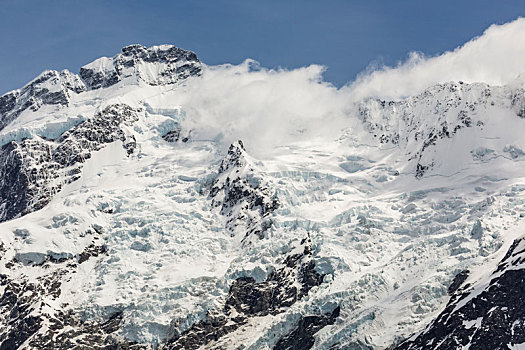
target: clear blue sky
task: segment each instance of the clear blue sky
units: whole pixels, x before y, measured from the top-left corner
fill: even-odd
[[[315,63],[329,67],[324,78],[338,86],[352,80],[373,61],[390,65],[405,59],[409,51],[419,51],[431,56],[452,49],[478,35],[491,24],[507,22],[525,14],[525,0],[475,1],[448,0],[432,1],[412,0],[356,1],[344,0],[302,1],[271,0],[259,1],[243,0],[220,1],[180,0],[176,1],[94,0],[85,1],[67,0],[2,0],[0,8],[0,93],[20,87],[45,69],[68,69],[76,73],[81,66],[101,56],[113,56],[125,45],[139,43],[147,46],[168,43],[196,52],[199,58],[207,64],[240,63],[246,58],[256,59],[265,67],[283,67],[292,68]]]

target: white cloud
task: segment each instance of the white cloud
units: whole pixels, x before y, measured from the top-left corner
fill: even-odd
[[[237,139],[245,140],[251,151],[261,154],[277,146],[299,140],[316,137],[334,137],[338,135],[337,129],[343,127],[345,117],[345,106],[348,102],[347,96],[328,83],[322,81],[323,67],[315,65],[293,70],[272,70],[261,68],[253,71],[254,61],[248,60],[239,65],[227,65],[207,67],[202,77],[197,79],[182,90],[177,90],[177,103],[183,106],[188,118],[185,127],[195,129],[203,139],[219,137],[227,144]]]
[[[447,81],[484,82],[493,85],[502,85],[512,82],[521,73],[525,72],[525,18],[520,18],[512,22],[502,25],[492,25],[479,37],[473,39],[462,46],[438,56],[427,58],[420,54],[412,53],[407,61],[395,68],[386,67],[370,72],[364,73],[347,87],[355,98],[374,96],[385,98],[397,98],[417,93],[433,84]]]
[[[363,73],[357,80],[340,89],[322,80],[323,66],[314,65],[294,70],[272,70],[258,67],[256,62],[248,60],[239,65],[208,66],[203,75],[181,90],[177,90],[177,103],[183,106],[188,116],[186,127],[195,129],[201,138],[220,138],[225,144],[240,139],[244,140],[252,152],[259,155],[267,154],[276,146],[318,137],[325,140],[338,137],[342,128],[360,125],[356,118],[351,118],[353,102],[366,97],[376,97],[395,99],[415,94],[436,83],[449,81],[482,82],[499,85],[509,83],[525,70],[525,19],[521,18],[508,24],[491,26],[479,37],[450,52],[435,57],[427,58],[415,53],[411,54],[410,59],[396,67],[385,67]]]

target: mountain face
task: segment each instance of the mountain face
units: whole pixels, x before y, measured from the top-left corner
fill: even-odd
[[[19,143],[12,141],[2,147],[1,157],[3,161],[1,189],[2,193],[2,201],[1,206],[3,210],[0,216],[1,221],[9,220],[36,210],[40,209],[47,204],[63,185],[79,179],[83,163],[90,158],[93,151],[98,151],[107,144],[120,140],[128,154],[132,154],[136,145],[133,135],[127,135],[123,128],[138,119],[136,111],[126,105],[110,105],[90,119],[66,131],[56,140],[47,140],[37,137],[33,139],[24,139]]]
[[[81,68],[78,76],[66,70],[59,72],[51,70],[46,71],[21,89],[10,92],[0,97],[0,131],[20,115],[23,111],[29,109],[35,112],[45,105],[68,106],[73,96],[86,91],[109,87],[121,82],[131,84],[141,81],[151,85],[166,85],[173,84],[190,76],[197,75],[201,72],[201,63],[193,52],[187,51],[168,45],[152,47],[148,49],[139,45],[133,45],[123,48],[121,53],[112,58],[101,58]]]
[[[416,95],[393,101],[369,98],[345,105],[347,125],[320,141],[314,138],[295,139],[263,154],[251,151],[250,138],[226,143],[219,136],[212,137],[191,120],[197,112],[181,96],[205,93],[204,78],[215,73],[191,52],[167,45],[148,48],[133,44],[112,58],[101,58],[81,68],[80,73],[46,71],[24,87],[0,96],[0,349],[516,349],[525,345],[525,306],[523,302],[525,258],[525,188],[524,171],[525,91],[522,83],[505,86],[457,82],[437,84]],[[308,129],[292,132],[308,135]]]
[[[94,89],[105,88],[113,85],[128,78],[141,80],[150,85],[164,85],[176,83],[178,81],[199,73],[201,69],[199,60],[193,52],[183,50],[176,47],[167,45],[148,48],[138,45],[133,45],[123,48],[121,53],[110,59],[104,58],[99,59],[81,68],[79,75],[87,89]]]
[[[524,300],[523,296],[525,277],[524,265],[525,261],[525,237],[522,236],[514,241],[504,257],[490,276],[489,280],[477,285],[463,284],[463,280],[467,277],[467,272],[459,275],[454,290],[450,290],[451,298],[442,312],[422,333],[408,340],[398,347],[402,349],[423,349],[434,346],[440,348],[459,348],[463,347],[496,349],[509,347],[513,344],[521,344],[525,343],[523,316]]]

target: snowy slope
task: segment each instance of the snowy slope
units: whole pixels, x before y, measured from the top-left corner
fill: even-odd
[[[201,64],[193,53],[166,45],[149,48],[133,45],[112,58],[102,58],[82,68],[80,74],[47,72],[25,87],[0,97],[0,205],[0,349],[84,348],[325,349],[349,349],[422,348],[430,338],[437,344],[441,333],[432,331],[437,315],[454,315],[490,285],[492,280],[521,269],[521,242],[514,246],[512,255],[503,258],[513,240],[523,235],[525,192],[524,168],[525,96],[523,78],[503,86],[456,82],[434,84],[416,95],[389,101],[369,97],[356,102],[344,89],[338,90],[316,79],[316,67],[299,71],[261,71],[250,65],[211,67]],[[515,345],[522,336],[522,309],[517,308],[504,339]],[[466,329],[488,329],[470,316],[461,320]],[[471,345],[481,341],[469,332]],[[280,83],[297,89],[277,90]],[[504,312],[507,299],[497,306]],[[316,96],[303,102],[312,90]]]
[[[403,343],[399,348],[408,349],[423,349],[431,346],[437,348],[490,348],[494,349],[505,348],[521,348],[525,344],[523,312],[523,296],[525,239],[522,235],[514,241],[501,261],[482,276],[475,272],[470,278],[468,269],[454,280],[458,283],[453,283],[454,289],[449,291],[452,296],[443,312],[428,326],[420,333]]]

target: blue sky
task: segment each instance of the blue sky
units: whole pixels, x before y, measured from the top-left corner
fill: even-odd
[[[353,79],[371,63],[393,65],[407,58],[409,51],[418,51],[432,56],[454,48],[479,35],[491,24],[507,22],[525,14],[525,1],[496,1],[432,1],[340,1],[336,0],[314,1],[288,1],[282,0],[250,1],[206,1],[194,0],[164,1],[116,1],[2,0],[0,11],[0,25],[2,49],[0,53],[0,93],[20,87],[46,69],[68,69],[76,73],[81,66],[99,57],[115,55],[125,45],[139,43],[147,46],[166,43],[195,51],[201,60],[207,64],[240,63],[246,58],[256,59],[262,66],[294,68],[314,63],[328,66],[324,79],[339,86]]]

